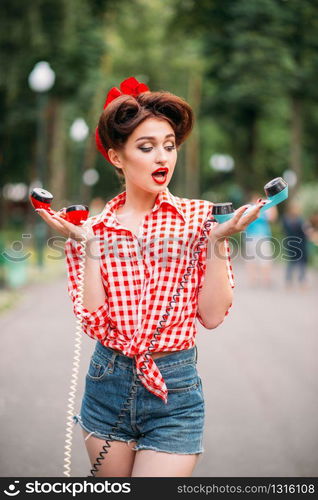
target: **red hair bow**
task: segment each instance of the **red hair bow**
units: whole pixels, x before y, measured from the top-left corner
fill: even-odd
[[[135,97],[142,93],[150,90],[146,84],[139,82],[133,77],[131,77],[121,82],[120,87],[120,91],[118,88],[114,87],[110,89],[107,95],[103,109],[105,109],[113,100],[122,95],[130,95]],[[95,134],[95,139],[97,148],[107,161],[111,163],[108,154],[101,141],[98,131],[98,127],[96,127]]]

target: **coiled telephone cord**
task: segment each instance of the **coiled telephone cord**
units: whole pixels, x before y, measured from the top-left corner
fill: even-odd
[[[80,366],[80,359],[82,343],[82,316],[83,312],[82,307],[83,303],[84,285],[85,255],[88,233],[90,228],[88,220],[81,225],[84,229],[84,235],[82,240],[80,240],[80,253],[78,279],[78,290],[77,301],[79,305],[80,316],[76,318],[77,325],[76,326],[74,341],[74,353],[72,367],[72,371],[68,398],[67,413],[66,430],[64,452],[64,474],[67,478],[71,476],[72,445],[73,439],[73,430],[74,426],[73,417],[75,410],[75,402],[78,383],[78,378]]]
[[[72,376],[69,397],[65,451],[65,469],[64,474],[70,478],[71,462],[71,455],[73,431],[73,423],[72,416],[74,413],[74,403],[77,385],[82,334],[81,319],[77,318]],[[190,261],[190,265],[187,267],[187,271],[180,282],[177,290],[169,304],[149,344],[148,350],[145,354],[146,360],[148,364],[151,351],[155,349],[155,345],[157,338],[173,309],[173,304],[177,302],[177,298],[181,296],[180,291],[184,288],[183,284],[188,284],[188,279],[191,275],[191,270],[195,268],[199,258],[199,254],[202,249],[192,251],[194,256]],[[112,434],[119,430],[126,411],[129,411],[130,404],[137,390],[137,386],[141,383],[137,375],[133,380],[129,395],[121,410],[116,423],[112,428],[112,433],[109,433],[100,453],[90,471],[92,474],[86,477],[94,477],[98,470],[108,451],[111,446],[109,441],[112,441]],[[85,262],[85,251],[87,238],[81,241],[81,254],[79,274],[78,297],[78,302],[82,307],[83,299],[83,282]],[[211,224],[216,222],[212,215],[212,218],[207,220],[204,224],[203,234],[200,238],[195,248],[200,247],[207,242]],[[142,372],[146,369],[145,362],[140,368]],[[141,373],[141,377],[146,375]]]

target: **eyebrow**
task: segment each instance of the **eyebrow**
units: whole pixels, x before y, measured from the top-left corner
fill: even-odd
[[[154,140],[157,138],[150,136],[144,136],[139,138],[134,142],[138,142],[137,141],[146,139],[149,140]],[[170,137],[175,137],[175,135],[171,133],[172,134],[168,134],[165,136],[165,140],[166,139]]]

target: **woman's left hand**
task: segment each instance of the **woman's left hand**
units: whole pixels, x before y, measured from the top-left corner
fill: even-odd
[[[227,237],[239,232],[244,231],[249,224],[258,218],[260,209],[267,202],[263,200],[254,205],[244,217],[243,215],[245,212],[251,205],[245,205],[237,209],[234,213],[233,217],[229,220],[221,224],[217,224],[212,228],[210,233],[209,238],[213,240],[221,240]]]

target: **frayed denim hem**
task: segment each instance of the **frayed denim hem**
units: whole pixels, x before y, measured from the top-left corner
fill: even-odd
[[[80,414],[72,416],[75,426],[78,422],[84,430],[89,433],[85,438],[85,441],[89,439],[93,435],[100,439],[112,441],[117,441],[126,442],[128,446],[132,442],[136,442],[136,439],[126,439],[122,437],[115,435],[111,433],[107,435],[101,433],[97,431],[92,431],[84,425]],[[160,448],[154,447],[150,445],[137,444],[130,450],[135,451],[146,450],[150,450],[158,452],[162,452],[172,454],[188,455],[197,454],[202,454],[206,451],[203,447],[197,451],[191,452],[173,451]]]
[[[154,447],[146,445],[144,445],[140,444],[142,445],[137,445],[133,448],[131,449],[134,451],[146,450],[150,450],[172,454],[180,454],[184,455],[193,454],[200,454],[204,453],[205,449],[203,448],[201,448],[201,450],[193,452],[189,452],[175,451],[161,449]]]
[[[128,446],[130,442],[136,442],[136,439],[126,439],[115,435],[111,433],[107,435],[100,433],[97,431],[92,431],[86,427],[83,423],[81,415],[74,415],[73,418],[72,416],[75,426],[78,422],[82,428],[87,432],[90,433],[86,436],[85,441],[87,440],[93,435],[98,438],[101,439],[112,441],[119,441],[126,442]]]

